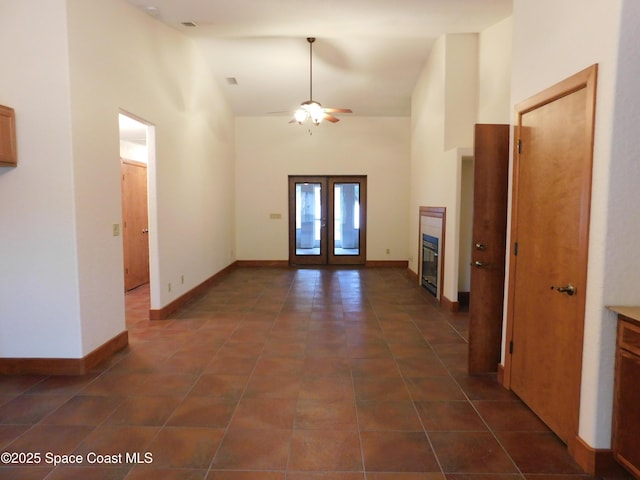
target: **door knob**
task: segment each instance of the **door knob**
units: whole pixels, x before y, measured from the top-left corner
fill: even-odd
[[[147,234],[149,232],[148,228],[144,228],[146,229],[142,229],[142,233],[145,234]]]
[[[477,268],[482,268],[488,265],[488,263],[479,261],[476,261],[472,264]]]
[[[560,293],[565,293],[570,296],[573,296],[576,292],[576,290],[574,286],[570,283],[568,285],[564,286],[556,286],[552,285],[550,290],[555,290]]]
[[[475,243],[475,245],[474,245],[476,249],[482,251],[486,250],[486,246],[484,244],[480,243]]]

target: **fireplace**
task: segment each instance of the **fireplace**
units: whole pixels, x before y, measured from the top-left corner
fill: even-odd
[[[421,285],[425,288],[433,295],[437,297],[438,287],[438,249],[439,239],[431,235],[423,234],[422,239],[422,276]]]

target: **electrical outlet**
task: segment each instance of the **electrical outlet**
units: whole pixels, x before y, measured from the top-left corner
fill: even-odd
[[[172,284],[170,283],[168,283],[168,292],[171,292],[172,288]]]
[[[390,254],[390,250],[388,247],[386,250],[386,254]]]
[[[115,236],[119,236],[120,234],[120,225],[118,224],[113,224],[112,227],[112,235]]]

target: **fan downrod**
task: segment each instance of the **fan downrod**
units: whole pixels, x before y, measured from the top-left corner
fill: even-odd
[[[299,109],[295,112],[294,117],[289,123],[297,123],[301,124],[308,119],[312,119],[313,123],[317,126],[324,119],[332,123],[337,123],[340,119],[330,114],[333,113],[352,113],[352,110],[347,108],[323,108],[321,104],[313,100],[313,44],[317,39],[314,37],[307,37],[306,39],[309,44],[309,99],[301,104]]]

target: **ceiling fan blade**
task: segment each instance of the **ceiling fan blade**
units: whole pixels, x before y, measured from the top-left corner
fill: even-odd
[[[338,108],[326,107],[328,108],[324,108],[324,111],[328,113],[353,113],[351,109],[347,108]]]
[[[333,116],[328,114],[329,113],[325,113],[324,118],[326,120],[332,123],[335,123],[339,121],[339,118]]]

